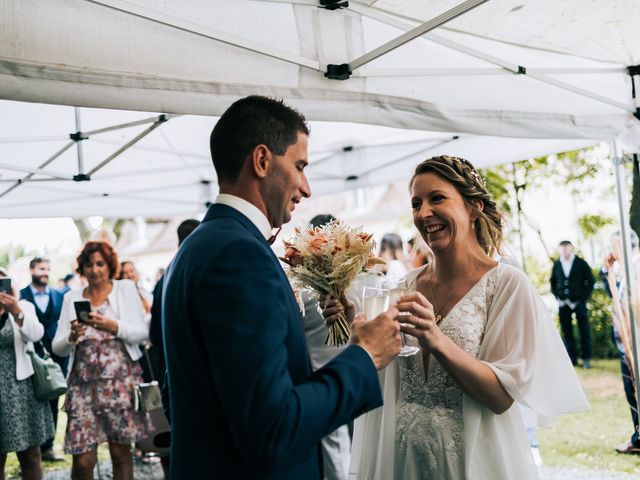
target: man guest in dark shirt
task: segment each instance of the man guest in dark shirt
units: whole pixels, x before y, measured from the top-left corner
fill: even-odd
[[[560,257],[554,263],[550,280],[551,290],[558,302],[560,323],[565,346],[573,364],[577,365],[578,355],[572,322],[573,314],[575,314],[580,338],[580,356],[583,361],[583,368],[590,368],[591,348],[590,328],[588,318],[587,302],[593,290],[594,284],[594,278],[590,267],[585,260],[574,254],[574,248],[570,241],[565,240],[559,243]]]

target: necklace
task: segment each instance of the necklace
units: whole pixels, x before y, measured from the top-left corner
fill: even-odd
[[[431,295],[433,303],[436,326],[444,319],[442,313],[445,309],[458,290],[459,288],[454,289],[447,299],[445,303],[443,304],[441,308],[438,308],[435,299],[434,291],[432,285],[432,280],[433,272],[429,277],[428,282]]]

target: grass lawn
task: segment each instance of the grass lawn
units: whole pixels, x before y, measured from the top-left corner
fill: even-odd
[[[640,456],[617,454],[613,449],[618,445],[628,441],[633,429],[630,413],[624,394],[618,360],[593,360],[591,370],[578,369],[578,374],[591,406],[588,412],[563,416],[551,425],[538,430],[538,438],[542,457],[545,464],[562,467],[577,467],[609,470],[640,474]]]
[[[14,453],[10,453],[7,459],[5,472],[7,480],[20,479],[20,468],[17,458]],[[61,452],[64,444],[64,435],[67,421],[66,412],[60,411],[58,415],[58,427],[56,433],[56,438],[55,442],[57,450]],[[71,467],[72,459],[71,455],[65,455],[65,462],[43,462],[43,471],[49,471]],[[100,460],[109,459],[109,454],[107,444],[99,445],[98,452],[98,456]],[[62,406],[64,402],[64,396],[59,401],[59,405]]]

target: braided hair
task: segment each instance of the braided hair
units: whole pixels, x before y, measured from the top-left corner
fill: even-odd
[[[500,249],[503,239],[503,218],[479,174],[470,162],[461,158],[443,155],[430,158],[417,165],[410,181],[409,187],[411,188],[415,179],[419,175],[432,172],[438,175],[453,185],[460,194],[470,210],[478,215],[474,223],[474,230],[478,241],[481,247],[487,255],[492,256],[496,253],[500,253]],[[482,209],[472,202],[479,199],[483,205]]]

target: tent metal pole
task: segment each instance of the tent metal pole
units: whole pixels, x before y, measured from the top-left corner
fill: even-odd
[[[48,165],[70,148],[77,142],[72,141],[68,143],[52,156],[40,165],[38,166],[36,170],[39,170],[46,167]],[[21,179],[16,181],[16,183],[7,189],[0,193],[0,198],[5,196],[19,186],[25,183],[31,179],[36,173],[30,173]]]
[[[154,117],[112,126],[85,132],[82,132],[82,134],[88,137],[98,134],[116,130],[123,129],[155,122],[162,119],[162,117],[166,118],[166,119],[175,117],[181,115],[177,114],[162,114]]]
[[[15,165],[10,164],[0,163],[0,168],[3,169],[19,172],[26,173],[33,175],[44,175],[49,176],[55,179],[66,180],[72,180],[72,177],[69,175],[61,172],[57,172],[48,170],[43,170],[39,168],[32,168]],[[23,182],[24,180],[20,181]]]
[[[621,231],[621,236],[623,248],[624,271],[627,289],[627,300],[629,308],[631,336],[632,338],[632,356],[635,367],[635,379],[636,411],[640,413],[640,382],[638,376],[639,357],[637,323],[636,313],[634,310],[634,302],[636,295],[636,280],[635,273],[632,269],[633,258],[631,244],[630,229],[627,212],[627,201],[625,175],[624,172],[622,154],[617,143],[613,141],[611,147],[616,180],[617,197],[619,209]]]
[[[157,128],[163,123],[168,120],[164,116],[160,116],[160,118],[149,127],[118,149],[112,154],[110,155],[91,170],[87,174],[89,177],[102,168],[133,145]]]
[[[520,74],[531,78],[571,92],[618,108],[628,112],[635,112],[635,109],[631,106],[589,91],[574,86],[535,72],[535,68],[530,73],[526,67],[509,62],[493,56],[486,53],[451,40],[445,38],[436,34],[430,33],[424,38],[439,44],[503,68],[508,71],[514,74]],[[354,3],[350,9],[364,15],[400,29],[407,30],[412,26],[406,21],[399,20],[379,10],[359,4]]]
[[[419,24],[423,20],[411,16],[385,10],[378,7],[372,6],[368,3],[362,3],[361,0],[350,0],[349,9],[358,12],[387,24],[392,25],[399,22],[407,25],[407,21],[413,24]],[[567,52],[546,48],[520,44],[516,42],[511,42],[481,34],[469,32],[464,30],[449,26],[443,26],[441,30],[447,31],[472,37],[521,48],[529,50],[539,51],[595,61],[616,65],[619,63],[611,60],[604,60],[599,58],[576,54],[567,54]]]
[[[205,164],[199,164],[183,165],[167,167],[154,168],[151,173],[148,169],[142,170],[134,170],[120,173],[104,174],[100,176],[100,180],[119,178],[131,178],[139,176],[146,177],[161,173],[184,171],[186,167],[194,171],[206,169],[208,174],[211,167],[211,162]]]
[[[361,69],[358,74],[353,76],[364,77],[411,76],[468,76],[491,75],[510,75],[515,73],[502,67],[487,67],[483,68],[373,68]],[[624,68],[535,68],[531,69],[527,69],[527,74],[599,74],[606,73],[615,74],[626,73]]]
[[[211,166],[211,156],[197,154],[181,150],[176,150],[175,152],[171,152],[166,149],[158,147],[140,145],[135,147],[138,151],[145,151],[167,155],[175,153],[178,156],[195,159],[207,161],[203,165]],[[92,138],[90,142],[114,146],[119,146],[121,142],[97,138]],[[173,115],[167,115],[168,119]]]
[[[243,49],[317,71],[320,71],[319,62],[284,51],[273,48],[248,40],[218,31],[156,11],[149,9],[121,0],[86,0],[92,3],[102,6],[179,30],[214,40]]]
[[[401,46],[450,21],[462,15],[488,1],[489,0],[467,0],[426,22],[412,29],[396,38],[357,58],[349,63],[349,69],[352,71]]]
[[[363,177],[375,172],[389,167],[393,165],[409,159],[415,156],[420,154],[424,154],[434,149],[447,144],[458,139],[459,137],[455,136],[444,140],[439,141],[432,145],[424,146],[419,149],[395,159],[388,161],[383,164],[369,169],[358,174],[358,177]]]
[[[80,136],[81,128],[81,119],[80,110],[78,107],[74,107],[75,123],[77,135],[76,142],[77,154],[78,170],[78,174],[83,176],[84,172],[84,164],[83,149],[82,140],[86,137]]]

